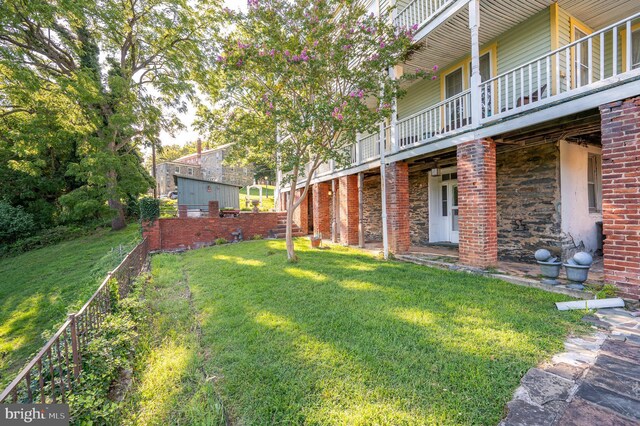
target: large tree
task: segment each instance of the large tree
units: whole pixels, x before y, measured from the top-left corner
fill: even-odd
[[[61,168],[65,179],[73,181],[59,200],[68,216],[77,218],[100,213],[108,204],[114,230],[124,226],[123,201],[148,189],[152,184],[151,178],[141,165],[140,145],[156,140],[161,129],[172,131],[180,127],[180,121],[169,110],[181,111],[185,110],[185,97],[193,95],[192,78],[203,62],[202,40],[209,37],[215,23],[215,0],[59,0],[41,1],[7,0],[0,4],[0,85],[11,90],[0,94],[0,128],[10,128],[12,122],[20,122],[23,130],[1,138],[3,153],[12,160],[13,169],[35,176],[43,173],[42,157],[52,150],[59,160],[63,154],[68,162]],[[42,125],[39,129],[56,131],[41,138],[23,129]],[[29,164],[29,158],[38,158],[33,164]]]
[[[393,111],[394,99],[402,95],[401,80],[432,77],[430,72],[415,69],[396,80],[388,70],[407,59],[418,47],[412,41],[413,28],[398,28],[392,24],[387,13],[377,16],[367,13],[361,2],[350,0],[302,0],[294,2],[286,0],[250,0],[247,13],[228,12],[231,31],[220,41],[220,52],[214,72],[222,76],[222,80],[209,79],[207,88],[214,96],[215,111],[201,107],[201,113],[211,128],[223,132],[226,139],[235,141],[236,156],[274,162],[284,174],[283,183],[290,185],[293,196],[300,183],[302,190],[300,197],[288,196],[286,242],[289,261],[296,261],[292,235],[293,213],[307,193],[314,173],[321,164],[333,160],[342,166],[349,162],[349,147],[356,141],[357,135],[377,132],[379,123],[389,118]]]

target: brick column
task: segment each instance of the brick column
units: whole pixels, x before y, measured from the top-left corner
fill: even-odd
[[[178,217],[181,218],[187,218],[188,216],[188,210],[186,205],[179,205],[178,208]]]
[[[457,145],[457,167],[459,198],[459,259],[462,264],[484,268],[495,265],[497,261],[497,215],[496,192],[496,156],[495,143],[490,140],[476,140]]]
[[[331,197],[328,195],[331,190],[331,186],[330,182],[323,182],[313,185],[313,220],[314,232],[322,234],[324,238],[329,238],[331,234],[330,209]]]
[[[604,263],[605,281],[614,284],[621,290],[621,296],[637,300],[640,298],[640,97],[636,97],[600,106],[602,125],[602,208],[604,233],[606,237],[604,244]]]
[[[209,201],[208,203],[209,217],[219,217],[219,202],[217,201]]]
[[[306,196],[295,210],[293,214],[293,222],[300,228],[304,235],[308,234],[308,201],[309,197]],[[300,189],[295,191],[295,200],[299,199],[304,190]]]
[[[358,177],[356,174],[345,176],[339,178],[338,192],[339,214],[339,226],[340,242],[347,245],[356,245],[359,241],[358,226],[359,228],[358,191]]]
[[[389,250],[395,254],[399,254],[408,252],[410,248],[410,222],[409,181],[408,164],[405,162],[395,162],[386,166],[386,189],[387,219]]]

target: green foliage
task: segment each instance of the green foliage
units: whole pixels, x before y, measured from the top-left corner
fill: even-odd
[[[616,285],[610,284],[592,284],[586,283],[585,287],[589,292],[593,293],[596,299],[601,299],[613,297],[617,297],[616,296],[619,290]]]
[[[224,238],[217,238],[215,241],[215,245],[223,245],[228,243],[228,241]]]
[[[87,234],[95,230],[96,226],[86,226],[82,227],[73,225],[66,226],[60,225],[55,227],[42,230],[31,236],[26,237],[9,244],[0,244],[0,258],[16,255],[47,246],[63,241],[79,237]]]
[[[46,341],[42,336],[48,331],[56,329],[67,317],[67,313],[76,311],[86,302],[106,276],[140,240],[139,226],[131,225],[124,230],[115,232],[103,228],[96,230],[63,227],[54,229],[66,238],[77,230],[82,236],[8,258],[0,258],[0,298],[2,305],[0,312],[0,388],[4,388],[24,364]]]
[[[225,425],[225,417],[222,403],[217,392],[217,372],[203,368],[203,362],[208,356],[209,348],[202,345],[202,331],[187,277],[183,271],[181,256],[154,255],[152,262],[164,272],[163,277],[151,278],[143,299],[149,313],[145,321],[141,323],[139,348],[134,369],[134,384],[121,408],[122,416],[121,425]]]
[[[255,234],[254,236],[253,234],[252,240],[262,240],[263,238],[263,236],[259,234]]]
[[[177,200],[168,198],[160,199],[160,217],[165,218],[176,217],[178,212]]]
[[[114,229],[125,226],[125,204],[154,186],[153,180],[142,164],[141,147],[156,143],[161,130],[172,132],[183,127],[176,115],[185,110],[184,97],[194,95],[192,76],[200,71],[204,59],[203,40],[211,39],[209,31],[215,31],[216,0],[179,1],[171,0],[153,0],[141,2],[117,2],[101,0],[55,1],[49,2],[9,0],[0,3],[0,180],[0,198],[32,214],[38,227],[48,227],[62,223],[78,223],[99,218],[111,218]]]
[[[24,210],[21,206],[15,207],[4,201],[0,201],[0,245],[18,238],[27,236],[34,231],[36,225],[35,224],[32,215],[24,211]]]
[[[137,342],[139,337],[137,330],[145,314],[144,307],[134,296],[121,301],[114,313],[107,316],[97,332],[83,351],[83,367],[79,382],[67,396],[73,424],[115,424],[119,413],[119,404],[111,399],[109,393],[115,383],[124,371],[131,370]]]
[[[140,218],[143,221],[154,221],[160,217],[160,200],[150,197],[144,197],[139,200]]]
[[[214,138],[235,142],[229,156],[230,161],[250,161],[283,171],[283,183],[290,183],[295,189],[302,180],[306,192],[316,169],[332,159],[340,166],[351,162],[351,148],[359,135],[378,132],[380,123],[392,116],[394,100],[403,95],[402,81],[434,76],[428,70],[410,70],[397,80],[387,71],[397,64],[407,62],[420,46],[413,43],[412,36],[417,27],[409,29],[396,27],[390,14],[393,8],[379,16],[368,15],[364,3],[348,0],[315,1],[264,0],[250,2],[247,13],[228,12],[227,16],[232,30],[221,37],[221,52],[210,75],[202,81],[203,91],[212,97],[210,104],[217,109],[199,108],[196,126]],[[289,197],[288,211],[294,212],[303,198]],[[288,240],[289,258],[294,261],[293,244]],[[290,215],[286,226],[291,229],[292,223]]]

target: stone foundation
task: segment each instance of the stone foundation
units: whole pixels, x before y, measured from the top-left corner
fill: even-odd
[[[415,172],[409,174],[409,190],[410,212],[410,236],[412,245],[423,246],[429,244],[429,196],[428,171],[424,170]]]
[[[382,227],[381,184],[380,175],[365,177],[363,188],[363,225],[365,237],[365,242],[382,241]]]
[[[560,210],[559,150],[555,143],[544,144],[497,153],[497,206],[498,246],[499,258],[531,262],[534,251],[539,248],[546,248],[557,256],[561,255],[562,245]]]

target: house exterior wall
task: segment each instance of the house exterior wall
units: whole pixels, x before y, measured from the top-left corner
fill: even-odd
[[[602,148],[603,224],[606,237],[604,244],[604,260],[605,280],[617,286],[625,296],[636,300],[640,299],[640,96],[600,106],[602,120]]]
[[[557,256],[561,255],[562,247],[560,209],[559,160],[559,150],[555,143],[546,144],[498,152],[496,164],[497,172],[497,199],[498,253],[501,259],[531,261],[535,249],[546,248]]]
[[[382,241],[382,227],[381,182],[380,175],[365,176],[363,188],[363,223],[365,238],[365,242],[378,241]]]
[[[598,239],[596,222],[602,221],[602,212],[590,213],[589,208],[587,175],[588,177],[588,157],[590,153],[601,154],[601,148],[594,146],[585,146],[560,140],[561,179],[561,218],[565,257],[575,251],[585,251],[593,253],[597,250]]]
[[[410,214],[410,236],[412,245],[424,246],[429,243],[429,182],[428,171],[422,170],[409,173],[409,192]]]
[[[253,168],[241,166],[224,164],[224,160],[227,154],[227,148],[218,148],[202,152],[200,163],[202,168],[203,178],[222,182],[236,184],[240,186],[246,186],[253,183]]]
[[[202,173],[200,167],[196,165],[177,162],[164,162],[166,163],[161,163],[156,166],[156,180],[158,187],[158,192],[160,196],[166,196],[169,192],[177,190],[174,180],[174,176],[182,176],[196,178],[202,178]]]

